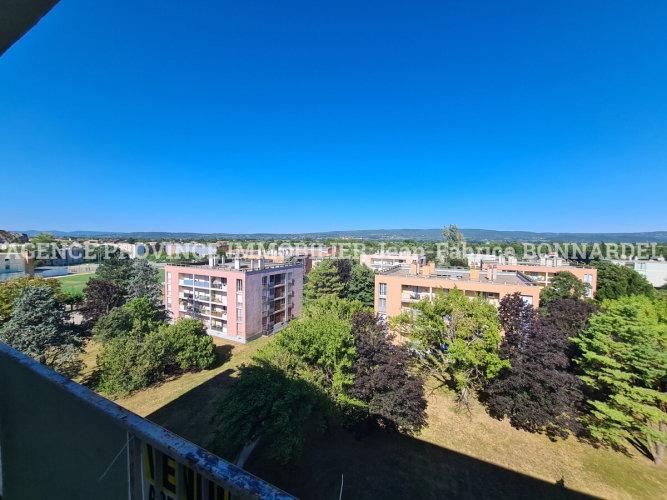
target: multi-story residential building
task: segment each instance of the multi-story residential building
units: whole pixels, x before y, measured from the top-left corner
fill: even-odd
[[[618,265],[622,265],[629,267],[645,277],[654,288],[659,288],[667,285],[667,261],[663,260],[627,260],[613,259],[612,262]]]
[[[0,282],[6,281],[13,278],[25,276],[27,275],[34,276],[34,259],[30,252],[26,250],[21,253],[16,252],[0,253]]]
[[[482,269],[486,268],[490,265],[497,265],[498,270],[504,272],[521,272],[533,280],[542,288],[550,286],[554,276],[560,272],[566,271],[571,273],[583,282],[590,285],[588,296],[593,297],[597,288],[597,269],[593,267],[581,266],[575,264],[556,256],[543,256],[537,261],[517,261],[510,263],[505,263],[491,264],[484,260],[482,264]]]
[[[270,335],[285,326],[301,313],[303,289],[303,268],[301,264],[268,264],[261,260],[239,261],[218,264],[213,260],[212,265],[165,265],[165,305],[174,321],[180,318],[195,318],[202,321],[209,334],[244,343],[263,335]]]
[[[426,265],[426,256],[422,253],[406,253],[376,252],[378,253],[368,254],[362,253],[360,256],[360,264],[365,265],[376,271],[387,269],[399,265],[401,266],[405,265],[409,266],[415,263],[421,266]]]
[[[409,265],[398,265],[378,272],[375,277],[375,311],[386,317],[392,317],[410,309],[413,304],[427,298],[431,299],[437,291],[441,290],[446,293],[455,288],[463,291],[465,295],[472,298],[479,294],[497,307],[504,296],[518,292],[526,302],[538,308],[540,287],[521,273],[517,272],[501,272],[495,267],[491,267],[485,271],[481,271],[478,265],[473,264],[469,270],[436,268],[434,263],[422,266],[415,263]]]

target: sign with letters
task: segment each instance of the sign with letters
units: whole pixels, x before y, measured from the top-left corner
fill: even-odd
[[[232,495],[221,486],[216,484],[185,465],[147,443],[141,443],[142,494],[142,500],[233,500]]]

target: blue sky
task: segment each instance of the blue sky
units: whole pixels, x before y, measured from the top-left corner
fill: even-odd
[[[2,174],[0,229],[239,232],[295,232],[376,228],[437,227],[454,222],[461,227],[546,231],[645,231],[666,229],[667,155],[667,1],[531,1],[336,1],[135,1],[97,2],[65,0],[0,59],[0,170]]]

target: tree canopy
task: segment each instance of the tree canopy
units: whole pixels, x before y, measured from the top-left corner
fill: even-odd
[[[511,366],[502,370],[497,377],[489,381],[484,400],[490,415],[499,419],[507,417],[513,427],[531,432],[544,433],[551,437],[568,437],[570,431],[577,433],[580,429],[578,419],[583,401],[582,383],[573,372],[571,360],[572,345],[569,337],[577,334],[585,327],[594,307],[587,302],[559,299],[548,304],[546,314],[540,317],[529,304],[524,302],[519,293],[503,297],[500,304],[499,315],[506,336],[500,348],[503,358],[509,360]]]
[[[160,281],[160,273],[156,266],[152,266],[146,259],[134,259],[130,265],[129,276],[127,283],[127,291],[129,299],[136,299],[145,298],[155,305],[161,304],[163,294],[163,290]]]
[[[561,299],[571,299],[576,300],[586,298],[590,291],[590,284],[583,282],[569,271],[560,271],[552,278],[550,286],[543,288],[540,293],[540,305],[545,306],[551,302]]]
[[[580,349],[581,354],[576,361],[585,374],[582,379],[589,389],[590,414],[586,417],[586,424],[592,436],[606,442],[623,445],[629,440],[638,439],[645,444],[657,465],[663,464],[667,439],[667,309],[665,302],[653,302],[645,296],[631,296],[603,302],[601,311],[590,319],[590,326],[573,339]]]
[[[509,361],[500,358],[498,347],[501,341],[500,328],[496,308],[479,296],[469,300],[461,290],[455,289],[446,294],[441,291],[437,292],[432,302],[426,299],[413,305],[415,312],[406,312],[392,319],[391,324],[393,329],[410,337],[414,342],[413,346],[425,363],[429,375],[434,375],[444,384],[449,385],[456,390],[460,402],[467,406],[471,393],[482,388],[486,380],[495,377],[501,369],[510,366]]]
[[[340,279],[338,273],[338,268],[333,260],[324,260],[319,264],[312,268],[307,277],[308,280],[304,288],[304,297],[305,301],[317,299],[330,294],[341,296],[345,287],[344,283]]]
[[[83,322],[88,328],[92,328],[102,316],[106,315],[114,308],[123,305],[125,301],[122,291],[117,285],[110,281],[95,278],[91,278],[84,289],[85,298],[80,309],[83,318]]]
[[[69,316],[64,310],[63,306],[56,298],[56,294],[53,288],[44,286],[26,286],[22,291],[20,296],[14,302],[12,316],[0,330],[0,340],[28,355],[45,365],[70,377],[76,375],[82,367],[79,356],[82,351],[83,340],[78,336],[75,326],[68,323]]]
[[[358,299],[365,307],[374,308],[375,280],[375,272],[367,266],[356,263],[352,268],[350,275],[350,279],[347,285],[346,294],[346,298],[353,301]]]
[[[49,278],[24,276],[10,279],[4,282],[0,283],[0,326],[10,319],[13,311],[15,301],[19,298],[26,287],[46,287],[52,289],[57,294],[61,293],[60,283],[57,279]]]
[[[392,343],[393,335],[387,334],[386,329],[378,317],[369,311],[356,312],[352,319],[352,327],[357,355],[357,359],[353,366],[353,374],[354,382],[349,391],[350,395],[364,403],[370,421],[400,430],[409,434],[418,433],[426,424],[426,411],[427,404],[424,394],[424,380],[412,371],[413,361],[407,348]]]
[[[595,296],[596,300],[601,301],[609,299],[613,300],[633,295],[643,295],[652,298],[655,294],[655,290],[646,278],[627,266],[619,265],[610,262],[594,261],[590,264],[598,269],[597,288]]]

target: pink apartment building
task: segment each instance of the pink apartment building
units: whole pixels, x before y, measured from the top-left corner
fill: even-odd
[[[210,335],[245,343],[264,335],[275,333],[301,314],[303,289],[303,266],[299,264],[283,264],[267,263],[261,260],[236,261],[212,265],[166,265],[165,270],[165,305],[173,321],[179,318],[193,318],[201,320]]]

